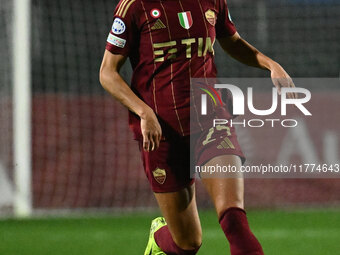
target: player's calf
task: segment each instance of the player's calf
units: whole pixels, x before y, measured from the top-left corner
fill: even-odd
[[[243,209],[236,207],[231,207],[224,211],[221,215],[219,219],[220,224],[229,242],[230,246],[231,255],[264,255],[262,248],[260,244],[254,235],[251,231],[249,227],[248,222],[245,211]]]
[[[164,226],[154,233],[155,239],[158,246],[168,255],[195,255],[198,251],[201,245],[202,240],[200,236],[191,236],[181,237],[176,239],[176,242],[174,241],[170,232],[168,228],[168,226]],[[180,247],[185,247],[185,249],[184,249]]]

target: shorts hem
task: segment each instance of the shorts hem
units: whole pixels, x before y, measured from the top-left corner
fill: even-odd
[[[226,155],[232,155],[239,156],[241,160],[243,166],[246,160],[246,159],[243,153],[241,152],[235,151],[232,151],[228,152],[214,153],[214,155],[203,157],[198,160],[197,165],[201,166],[205,164],[212,159],[219,156]]]
[[[187,187],[191,186],[195,183],[195,179],[193,179],[188,183],[180,186],[170,187],[166,187],[162,188],[154,187],[150,184],[151,188],[154,193],[168,193],[177,192]]]

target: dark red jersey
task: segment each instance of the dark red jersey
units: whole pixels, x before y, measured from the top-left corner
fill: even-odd
[[[129,57],[133,70],[131,85],[132,90],[147,104],[155,111],[161,122],[181,135],[188,135],[190,131],[190,78],[207,78],[216,76],[216,68],[214,62],[214,52],[213,47],[216,38],[231,36],[237,31],[230,18],[225,0],[121,0],[115,10],[113,25],[107,40],[106,49],[115,54],[119,54]],[[140,135],[140,123],[138,117],[130,113],[130,125],[134,131],[137,139]]]

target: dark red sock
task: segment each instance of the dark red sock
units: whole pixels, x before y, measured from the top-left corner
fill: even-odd
[[[194,255],[198,252],[199,248],[192,250],[184,250],[177,246],[175,242],[173,240],[170,232],[168,228],[168,226],[163,226],[163,227],[156,231],[154,235],[157,244],[162,250],[164,252],[168,255]]]
[[[260,244],[254,235],[251,231],[249,227],[245,211],[243,209],[236,207],[231,207],[226,210],[221,216],[219,220],[221,226],[229,242],[230,246],[231,255],[264,255],[262,248]]]

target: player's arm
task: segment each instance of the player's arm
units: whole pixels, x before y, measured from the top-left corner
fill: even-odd
[[[141,129],[143,137],[143,146],[144,150],[150,151],[154,150],[158,148],[162,133],[160,125],[156,116],[153,110],[145,103],[134,93],[123,79],[119,73],[120,69],[124,63],[126,59],[123,55],[113,54],[110,51],[106,50],[105,51],[100,70],[100,82],[105,90],[131,111],[138,115],[141,119]]]
[[[222,48],[226,52],[232,57],[242,63],[247,65],[269,70],[274,84],[280,93],[281,87],[295,87],[293,82],[291,78],[283,68],[278,63],[266,56],[246,41],[236,32],[234,35],[227,37],[219,38],[218,40]],[[292,98],[296,98],[296,93],[288,93],[288,97]]]

